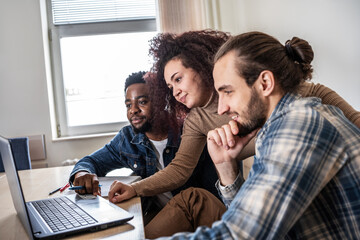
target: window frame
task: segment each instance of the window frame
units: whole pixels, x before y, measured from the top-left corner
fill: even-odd
[[[131,33],[157,31],[157,27],[156,18],[139,19],[133,20],[100,22],[90,23],[82,23],[58,25],[54,25],[52,20],[53,18],[51,4],[51,0],[47,0],[46,3],[49,42],[52,76],[53,92],[56,128],[57,138],[68,137],[73,137],[87,135],[113,133],[119,131],[119,129],[128,124],[128,121],[124,122],[98,124],[70,127],[67,123],[67,116],[65,98],[65,91],[63,79],[61,55],[60,43],[60,39],[64,37],[69,37],[86,36],[108,34]]]

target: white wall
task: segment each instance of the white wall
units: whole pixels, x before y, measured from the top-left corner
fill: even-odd
[[[314,70],[313,81],[323,84],[333,89],[352,105],[356,110],[360,111],[360,78],[358,72],[360,68],[360,1],[356,0],[304,0],[300,1],[294,0],[239,0],[233,10],[239,12],[236,17],[239,22],[243,22],[237,30],[237,33],[256,30],[267,33],[277,38],[283,43],[294,36],[302,38],[308,41],[313,48],[315,55],[313,63]]]
[[[314,63],[316,80],[334,89],[358,110],[360,110],[360,82],[356,71],[360,68],[360,50],[357,42],[360,37],[360,3],[356,0],[315,0],[292,1],[288,0],[248,0],[223,0],[218,1],[221,18],[220,25],[222,30],[237,33],[252,30],[264,31],[279,38],[282,42],[296,35],[309,41],[314,48],[316,54]],[[110,137],[97,138],[56,142],[52,142],[44,53],[40,9],[40,0],[0,0],[0,135],[10,137],[45,134],[48,166],[58,166],[66,159],[80,158],[96,150],[109,141]]]

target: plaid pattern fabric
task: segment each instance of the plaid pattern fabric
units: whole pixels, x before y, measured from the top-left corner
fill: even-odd
[[[242,184],[240,177],[233,184],[222,190],[223,199],[228,208],[221,221],[215,222],[211,228],[199,227],[195,233],[179,234],[175,235],[172,239],[360,239],[360,129],[348,121],[339,109],[335,107],[321,104],[320,100],[316,98],[299,98],[293,94],[288,94],[283,97],[270,117],[258,134],[256,141],[256,155],[248,179]]]

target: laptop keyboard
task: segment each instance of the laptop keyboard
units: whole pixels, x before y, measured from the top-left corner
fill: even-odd
[[[84,226],[98,222],[85,212],[79,207],[66,197],[62,197],[60,198],[56,198],[33,202],[33,204],[36,209],[52,230],[53,232],[57,232],[72,229],[77,227]]]

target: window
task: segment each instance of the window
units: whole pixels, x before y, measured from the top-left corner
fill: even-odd
[[[92,134],[118,131],[122,126],[128,123],[126,116],[126,110],[124,102],[124,81],[133,72],[149,70],[152,64],[148,55],[149,49],[149,40],[156,35],[155,0],[47,0],[48,9],[49,35],[51,47],[53,80],[54,84],[55,109],[57,121],[58,137]]]

